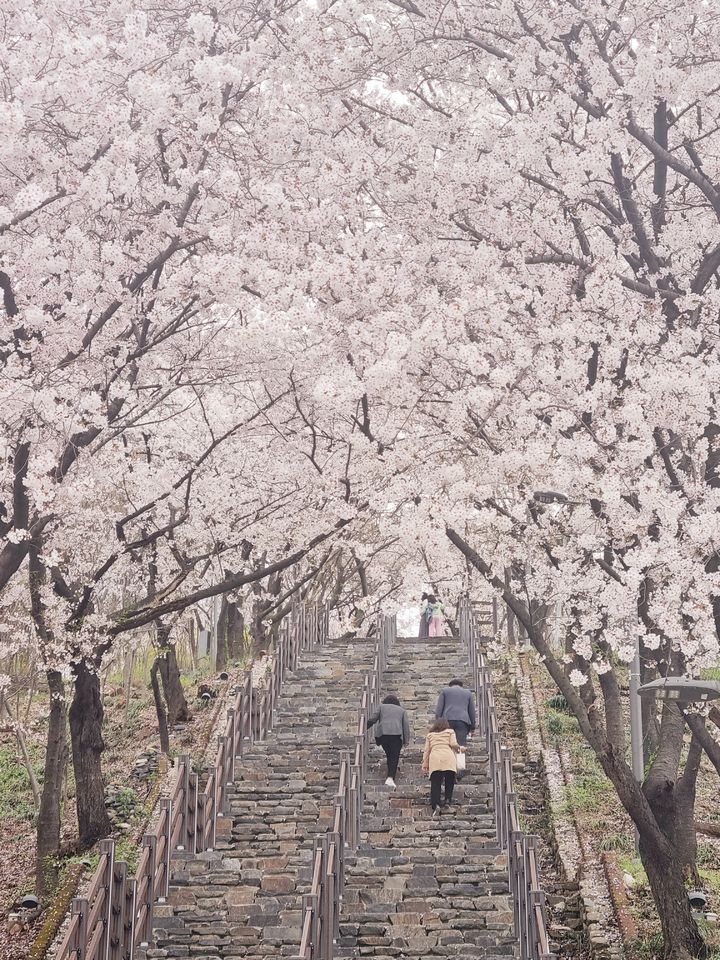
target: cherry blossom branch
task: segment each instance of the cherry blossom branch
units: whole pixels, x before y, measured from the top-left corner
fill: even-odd
[[[182,610],[202,600],[211,598],[261,580],[295,565],[315,548],[352,522],[352,518],[339,520],[330,530],[316,536],[305,546],[283,559],[251,573],[237,575],[226,578],[218,583],[179,598],[149,607],[139,606],[128,612],[118,612],[111,617],[117,622],[108,631],[109,636],[115,636],[143,626],[162,616]],[[173,582],[172,590],[177,588]]]

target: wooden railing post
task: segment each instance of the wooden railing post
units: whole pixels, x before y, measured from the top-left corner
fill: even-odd
[[[244,686],[240,684],[235,687],[234,707],[236,714],[236,738],[233,747],[233,754],[236,760],[240,759],[244,753],[244,709],[245,705],[244,700]]]
[[[263,739],[266,739],[271,727],[271,697],[268,689],[266,688],[263,697],[262,705],[263,709]]]
[[[252,672],[250,669],[247,674],[245,695],[246,699],[246,706],[245,735],[248,741],[252,743],[253,731],[252,725],[253,707],[255,695],[252,679]]]
[[[125,940],[124,935],[127,871],[127,865],[123,862],[115,862],[114,867],[110,895],[110,913],[108,954],[109,960],[125,960]]]
[[[168,896],[169,890],[171,847],[172,801],[168,799],[160,799],[159,804],[161,812],[160,820],[161,830],[158,837],[159,850],[157,854],[161,857],[162,869],[162,882],[156,890],[156,895],[160,901],[164,902]]]
[[[139,906],[145,908],[145,918],[142,930],[138,931],[141,941],[141,946],[146,947],[149,943],[152,935],[154,908],[154,898],[156,867],[156,838],[154,834],[148,833],[143,836],[142,846],[148,850],[147,882],[144,886],[143,902]]]
[[[359,842],[359,831],[362,800],[361,773],[361,767],[357,764],[352,764],[352,775],[350,797],[351,825],[351,834],[350,845],[352,850],[356,850]]]
[[[300,640],[301,636],[299,620],[299,613],[296,608],[294,618],[291,627],[291,642],[292,648],[291,671],[295,671],[297,669],[299,654]]]
[[[122,936],[123,947],[120,953],[121,960],[133,960],[135,952],[137,905],[137,886],[136,879],[126,877],[123,910]]]
[[[111,899],[113,887],[115,842],[112,838],[99,841],[98,848],[101,858],[105,856],[106,860],[104,875],[102,882],[104,901],[102,913],[102,921],[104,929],[99,956],[104,959],[109,955],[109,946],[111,911]]]
[[[182,755],[179,759],[179,776],[182,781],[182,790],[180,798],[182,804],[181,823],[179,838],[180,842],[178,849],[183,850],[187,848],[188,826],[189,794],[190,762],[188,755]]]
[[[320,957],[319,950],[319,933],[320,927],[318,906],[319,906],[318,896],[314,894],[310,894],[303,897],[303,909],[309,910],[311,914],[310,951],[310,956],[312,960],[316,960]]]
[[[225,774],[225,780],[228,784],[234,782],[235,776],[235,753],[236,731],[237,718],[234,708],[229,708],[227,712],[226,734],[228,739],[225,758],[226,765]]]
[[[88,939],[88,925],[89,905],[87,899],[83,898],[73,898],[71,905],[71,918],[76,916],[78,919],[75,939],[75,943],[70,946],[75,949],[75,960],[86,960],[86,956]]]
[[[193,854],[197,853],[196,846],[197,818],[198,784],[198,779],[197,774],[190,773],[188,780],[188,786],[186,812],[186,848],[188,852]]]
[[[206,826],[205,843],[205,850],[215,850],[216,838],[217,818],[224,815],[227,810],[219,808],[217,800],[218,796],[217,785],[217,769],[210,769],[208,780],[207,795],[211,804],[211,809],[209,813],[209,822]]]
[[[205,848],[206,822],[208,814],[207,803],[207,799],[204,792],[200,787],[198,779],[197,811],[195,835],[195,852],[198,853],[204,852]]]

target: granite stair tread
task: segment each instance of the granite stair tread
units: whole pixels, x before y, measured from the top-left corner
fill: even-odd
[[[304,653],[302,663],[286,679],[274,716],[274,727],[267,740],[247,746],[230,792],[226,816],[219,820],[215,851],[173,861],[172,889],[167,903],[156,908],[155,942],[147,957],[198,960],[286,957],[296,954],[299,945],[302,895],[310,890],[314,839],[331,825],[341,750],[352,748],[363,681],[372,661],[374,642],[364,640],[331,642]],[[420,771],[424,738],[439,690],[454,676],[466,678],[466,661],[457,640],[447,636],[429,641],[400,637],[389,653],[382,694],[395,693],[409,712],[414,740],[402,754],[396,789],[386,788],[384,756],[371,740],[366,793],[359,848],[345,855],[346,879],[335,956],[387,960],[392,958],[459,957],[505,960],[516,956],[506,859],[498,849],[486,753],[479,742],[468,746],[468,773],[455,792],[456,803],[438,818],[431,818],[428,781]]]
[[[497,847],[496,826],[484,744],[468,742],[468,773],[455,789],[454,804],[434,819],[431,815],[428,780],[420,771],[425,733],[433,716],[437,693],[454,677],[466,679],[467,662],[456,640],[438,644],[404,639],[390,650],[383,684],[385,693],[395,693],[410,714],[414,740],[402,753],[395,789],[384,786],[385,768],[382,752],[372,747],[359,849],[346,858],[346,880],[337,956],[382,958],[468,957],[498,960],[516,956],[506,857]]]

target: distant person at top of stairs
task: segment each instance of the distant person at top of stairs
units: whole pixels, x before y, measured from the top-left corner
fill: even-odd
[[[368,718],[368,729],[376,725],[375,736],[376,744],[380,745],[385,753],[387,761],[387,777],[385,784],[391,787],[396,787],[395,779],[402,747],[408,745],[410,741],[410,727],[407,713],[395,695],[388,695],[384,699],[379,709]]]
[[[445,719],[456,735],[458,743],[464,747],[467,743],[468,734],[476,728],[476,713],[472,692],[464,688],[461,680],[456,678],[450,681],[450,684],[439,694],[435,712],[436,717]],[[461,780],[465,770],[460,770],[457,778]]]
[[[423,592],[421,599],[420,614],[420,621],[419,626],[418,639],[426,639],[429,635],[429,619],[427,615],[429,594]]]
[[[429,637],[437,637],[444,635],[444,607],[441,601],[431,594],[427,598],[426,616],[429,624]]]
[[[441,789],[444,780],[445,805],[451,805],[455,782],[457,766],[457,753],[465,753],[465,747],[459,745],[454,731],[450,727],[446,719],[441,718],[434,720],[426,737],[422,765],[422,772],[430,775],[431,790],[430,800],[434,816],[438,814],[441,806]]]

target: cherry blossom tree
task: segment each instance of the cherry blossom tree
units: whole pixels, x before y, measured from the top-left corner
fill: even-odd
[[[78,791],[81,840],[88,843],[108,830],[100,770],[102,709],[96,673],[115,635],[152,623],[210,593],[233,589],[295,564],[319,538],[311,523],[289,539],[278,529],[261,550],[280,557],[236,575],[204,580],[213,559],[242,551],[251,521],[275,516],[296,488],[270,491],[256,480],[230,512],[226,507],[240,483],[225,483],[216,455],[281,395],[262,382],[277,364],[278,338],[267,326],[272,311],[288,305],[284,292],[287,264],[303,254],[302,241],[285,235],[294,212],[279,201],[276,169],[292,169],[295,141],[286,137],[291,116],[282,97],[283,81],[273,74],[284,4],[250,11],[238,3],[211,17],[179,3],[149,17],[126,4],[84,6],[73,11],[42,3],[7,5],[3,23],[3,117],[9,135],[3,139],[0,226],[1,287],[4,301],[0,355],[3,367],[2,432],[4,447],[0,525],[0,585],[5,609],[16,607],[27,591],[51,694],[48,748],[39,826],[39,865],[58,847],[59,795],[65,758],[66,684],[72,678],[71,726]],[[247,372],[258,348],[269,348],[267,366]],[[284,238],[280,250],[268,242],[271,233]],[[127,596],[135,598],[132,614],[122,606]],[[156,585],[148,591],[149,564]]]
[[[634,2],[470,5],[397,0],[391,3],[335,5],[316,21],[317,44],[335,46],[318,83],[334,108],[328,164],[335,174],[362,184],[362,241],[355,244],[358,288],[328,281],[336,312],[347,319],[353,359],[375,417],[408,410],[403,441],[372,431],[373,442],[393,448],[385,458],[385,497],[409,509],[408,485],[416,490],[415,528],[430,531],[433,519],[445,522],[451,543],[505,596],[567,699],[597,757],[641,833],[641,853],[663,925],[667,957],[697,956],[704,948],[684,895],[683,873],[693,867],[692,809],[701,748],[717,763],[717,746],[698,715],[663,706],[657,752],[641,788],[627,763],[619,680],[638,640],[648,675],[699,671],[718,660],[716,348],[719,298],[717,84],[718,17],[704,4]],[[569,614],[567,652],[555,657],[533,612],[558,599]],[[533,493],[556,490],[560,511],[543,507]],[[435,534],[428,532],[426,550],[445,560]],[[422,464],[408,463],[407,449],[422,449]],[[683,752],[687,724],[692,732],[687,757]]]
[[[631,777],[622,722],[621,676],[638,640],[648,676],[701,670],[718,658],[718,436],[716,410],[720,181],[715,68],[720,22],[707,3],[670,0],[463,3],[458,0],[230,3],[206,14],[178,0],[146,14],[119,0],[60,11],[52,3],[5,4],[1,112],[9,134],[0,143],[1,432],[4,453],[0,487],[0,601],[5,612],[30,607],[51,696],[39,860],[56,846],[68,698],[76,775],[86,783],[80,833],[87,842],[106,831],[101,765],[103,720],[96,673],[117,637],[159,626],[167,707],[178,679],[169,630],[180,612],[219,596],[223,631],[241,606],[259,644],[295,596],[332,597],[344,617],[408,599],[427,580],[452,598],[479,574],[501,592],[566,697],[588,741],[641,833],[641,853],[661,917],[668,959],[700,955],[704,948],[683,892],[694,858],[690,813],[702,750],[720,767],[716,744],[699,715],[664,706],[655,735],[658,748],[642,787]],[[560,654],[548,644],[542,611],[559,600],[568,616],[566,643]],[[533,494],[554,490],[549,505]]]

